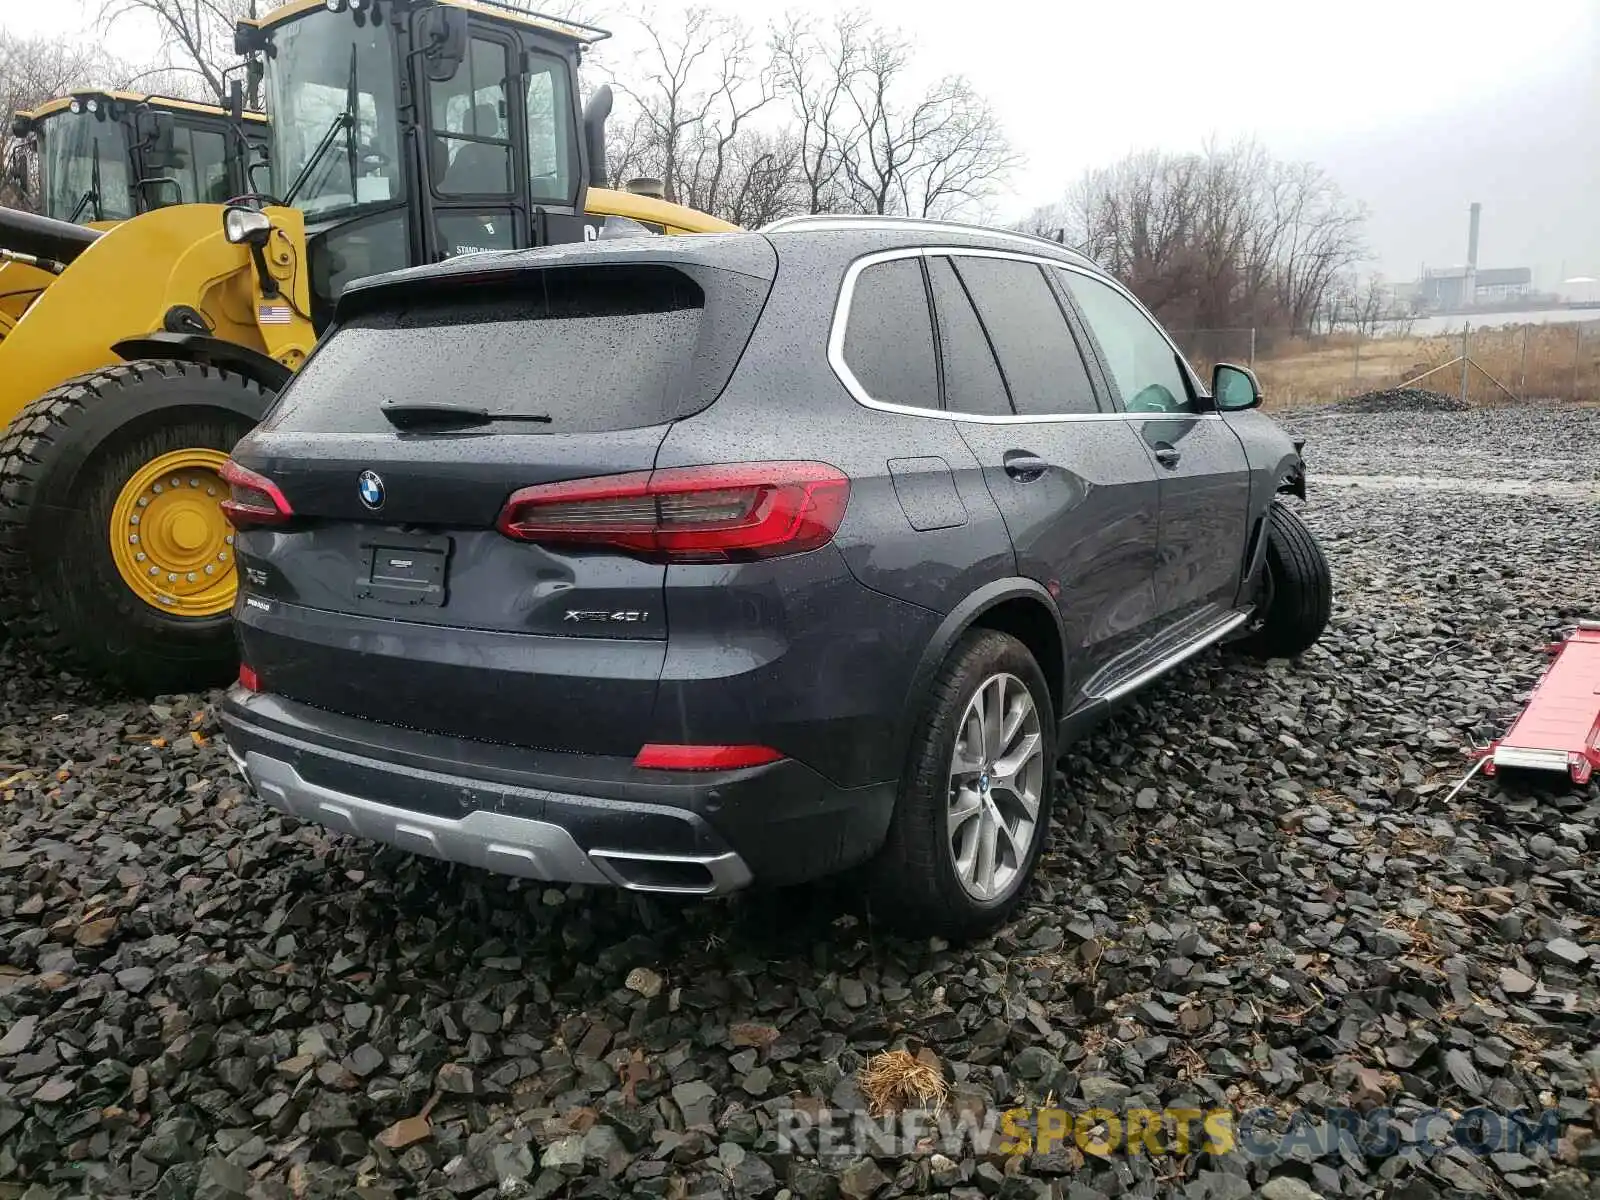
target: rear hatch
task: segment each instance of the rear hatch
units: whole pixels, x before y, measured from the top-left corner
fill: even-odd
[[[238,542],[243,597],[237,609],[244,655],[265,690],[329,710],[428,731],[548,749],[632,755],[650,712],[665,650],[664,564],[593,540],[575,544],[558,529],[534,542],[496,528],[514,492],[595,479],[647,480],[670,423],[709,406],[725,385],[759,316],[776,262],[764,238],[679,239],[708,245],[661,252],[662,241],[511,256],[474,269],[411,272],[348,292],[327,337],[263,424],[235,449],[235,462],[274,484],[292,517],[241,531]],[[603,501],[600,516],[627,518],[629,499]],[[547,524],[564,513],[540,508]]]

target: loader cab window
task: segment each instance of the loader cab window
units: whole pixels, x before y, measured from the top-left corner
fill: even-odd
[[[227,137],[219,131],[189,128],[180,124],[174,131],[173,141],[179,165],[153,165],[147,152],[144,170],[144,179],[170,178],[176,186],[146,186],[143,190],[145,201],[152,208],[168,206],[179,203],[225,203],[231,196],[227,159]]]
[[[431,90],[433,142],[430,152],[430,171],[434,188],[441,196],[506,195],[512,191],[512,150],[508,96],[509,63],[506,43],[473,37],[468,52],[451,81],[434,84]]]
[[[565,62],[532,54],[527,80],[526,104],[529,171],[532,200],[537,203],[570,203],[573,195],[573,128],[570,118],[572,103],[568,87],[569,74]]]
[[[44,214],[57,220],[79,222],[124,220],[134,215],[129,168],[129,141],[123,125],[99,113],[63,111],[43,119],[39,128],[41,187]]]
[[[186,184],[192,190],[194,201],[201,203],[225,203],[230,197],[227,163],[227,139],[221,131],[193,130],[190,135],[191,144]],[[185,199],[189,199],[189,191],[185,190]]]
[[[393,33],[386,24],[355,24],[347,14],[315,9],[309,14],[276,29],[272,54],[267,60],[267,89],[271,120],[273,194],[283,197],[308,166],[312,167],[292,201],[313,221],[404,200]],[[354,128],[338,129],[348,110]],[[332,141],[318,157],[317,151],[332,130]]]

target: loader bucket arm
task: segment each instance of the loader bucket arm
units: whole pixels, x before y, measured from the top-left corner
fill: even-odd
[[[7,258],[0,254],[0,341],[3,341],[33,302],[55,281],[56,275],[30,262]]]
[[[0,249],[66,264],[72,262],[102,235],[99,231],[79,225],[10,208],[0,208]]]
[[[309,288],[302,217],[293,209],[269,208],[274,230],[264,254],[282,294],[271,302],[273,319],[262,321],[260,291],[249,247],[227,243],[222,231],[222,205],[174,206],[134,217],[99,235],[42,293],[0,343],[0,428],[24,406],[71,377],[117,363],[116,344],[165,330],[191,309],[209,326],[208,335],[261,353],[294,371],[315,343],[310,321],[297,314],[309,312]]]

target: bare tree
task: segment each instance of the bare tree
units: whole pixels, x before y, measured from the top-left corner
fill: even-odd
[[[1022,226],[1079,247],[1120,278],[1168,324],[1183,329],[1251,327],[1304,330],[1323,312],[1338,280],[1361,258],[1364,212],[1313,165],[1277,162],[1253,142],[1208,146],[1198,153],[1142,152],[1083,176],[1060,202],[1034,212]]]
[[[760,59],[748,28],[699,6],[684,10],[680,26],[659,18],[642,25],[649,48],[632,64],[631,79],[615,78],[614,87],[631,102],[636,114],[619,141],[618,167],[647,168],[662,180],[667,199],[714,212],[725,208],[728,191],[742,190],[729,179],[730,158],[750,120],[773,100],[776,88],[773,73]]]
[[[1316,317],[1332,333],[1344,327],[1364,336],[1373,336],[1388,317],[1393,304],[1393,293],[1381,273],[1374,272],[1364,276],[1354,271],[1339,275],[1330,288],[1323,308]]]
[[[47,100],[79,88],[115,84],[124,71],[97,45],[46,38],[24,39],[0,30],[0,134],[0,204],[33,208],[37,203],[37,186],[32,182],[22,188],[8,170],[14,162],[34,181],[37,165],[18,158],[24,148],[12,132],[11,116],[18,111],[32,109]]]
[[[166,90],[176,91],[215,103],[225,103],[228,91],[223,72],[237,60],[233,48],[233,31],[238,19],[267,13],[285,0],[101,0],[100,23],[106,31],[129,19],[142,19],[153,24],[160,32],[165,60],[157,69],[166,71]]]
[[[985,102],[960,75],[943,78],[919,95],[910,95],[906,78],[911,58],[911,46],[897,35],[876,28],[867,35],[865,48],[846,86],[861,136],[842,141],[844,170],[857,204],[868,212],[918,216],[953,215],[986,199],[1017,161]]]
[[[794,16],[774,31],[769,45],[799,128],[800,159],[808,211],[863,211],[881,214],[953,215],[982,206],[1019,161],[985,100],[960,76],[945,77],[919,93],[911,81],[912,46],[902,35],[872,24],[864,12],[850,12],[823,28]]]
[[[840,14],[831,26],[822,31],[811,21],[791,14],[771,35],[770,48],[783,91],[797,122],[797,161],[804,190],[802,211],[810,214],[852,209],[845,164],[866,131],[847,119],[854,106],[850,85],[860,67],[870,29],[867,16],[859,11]]]
[[[775,135],[748,132],[730,147],[729,186],[720,216],[744,228],[758,228],[777,219],[804,211],[805,191],[801,182],[801,151],[792,131],[783,131]]]
[[[1365,208],[1351,203],[1321,169],[1310,163],[1280,164],[1272,179],[1271,201],[1279,232],[1277,299],[1292,329],[1305,329],[1338,275],[1360,259],[1363,253],[1362,229],[1366,216]]]

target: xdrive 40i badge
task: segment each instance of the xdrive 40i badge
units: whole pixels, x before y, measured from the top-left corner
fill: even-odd
[[[611,610],[567,610],[563,621],[577,623],[638,623],[646,621],[648,617],[648,611],[634,610],[615,611]]]

